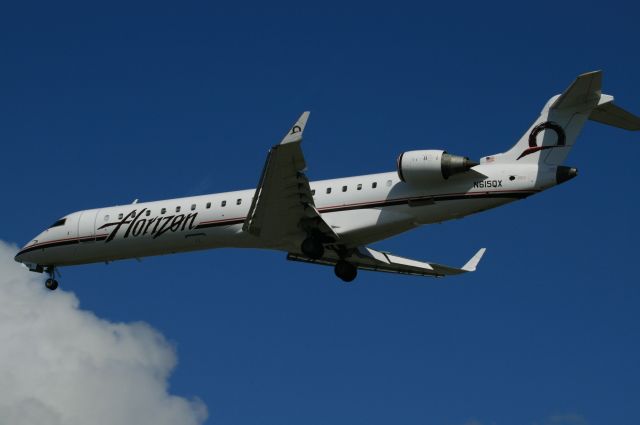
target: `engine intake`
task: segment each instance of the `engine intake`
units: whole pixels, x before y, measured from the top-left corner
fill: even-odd
[[[442,150],[420,150],[418,151],[410,151],[402,153],[398,158],[397,163],[397,169],[399,178],[404,182],[411,183],[422,183],[448,179],[452,175],[464,172],[479,164],[480,163],[471,160],[467,157],[452,155]]]

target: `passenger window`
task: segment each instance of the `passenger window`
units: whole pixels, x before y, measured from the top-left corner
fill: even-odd
[[[148,209],[145,214],[146,216],[150,216],[151,212],[149,209]]]
[[[165,214],[166,212],[166,208],[162,208],[161,210],[161,214]]]
[[[66,218],[64,218],[58,220],[51,225],[50,228],[62,226],[65,224],[66,220]],[[108,216],[107,214],[105,221],[108,220]]]
[[[104,221],[108,222],[110,217],[108,214],[104,216]]]
[[[392,180],[387,180],[386,184],[388,188],[389,187],[392,185]]]
[[[347,186],[346,185],[342,187],[342,192],[346,192],[347,190]]]
[[[118,219],[120,219],[120,221],[123,217],[123,213],[119,213],[118,215]]]
[[[192,204],[191,207],[191,211],[194,211],[196,208],[196,204]]]
[[[241,205],[242,199],[240,198],[238,198],[236,204],[237,205]]]
[[[206,207],[206,209],[210,209],[211,205],[211,202],[207,202]]]
[[[221,202],[221,206],[224,207],[226,206],[226,200],[224,200]]]
[[[374,190],[377,186],[377,182],[373,182],[372,184],[372,188],[374,188]]]
[[[361,190],[362,188],[362,184],[358,184],[357,186],[357,190]]]
[[[175,210],[176,212],[180,212],[181,208],[180,206],[177,206]]]
[[[331,193],[331,188],[330,187],[326,189],[326,193],[329,194]]]
[[[311,195],[314,196],[315,194],[315,189],[312,189],[311,191]]]

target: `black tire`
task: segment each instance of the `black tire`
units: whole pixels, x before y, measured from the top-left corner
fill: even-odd
[[[352,282],[357,276],[357,267],[349,262],[341,260],[336,263],[334,270],[336,276],[345,282]]]
[[[324,253],[324,248],[322,244],[319,240],[315,238],[309,237],[304,240],[301,245],[301,250],[303,254],[312,259],[319,259],[323,257]]]
[[[57,289],[58,285],[58,281],[52,278],[50,278],[46,280],[45,285],[47,289],[52,290],[52,291]]]

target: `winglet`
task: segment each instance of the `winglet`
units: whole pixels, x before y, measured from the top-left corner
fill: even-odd
[[[305,126],[309,117],[310,112],[305,110],[301,115],[296,122],[282,140],[280,144],[296,143],[302,141],[302,137]]]
[[[480,248],[476,253],[461,269],[467,272],[471,272],[475,271],[478,264],[486,251],[486,248]]]

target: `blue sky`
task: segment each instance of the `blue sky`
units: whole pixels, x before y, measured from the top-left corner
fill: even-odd
[[[565,89],[580,72],[604,69],[604,91],[615,96],[618,104],[640,114],[639,7],[631,2],[495,3],[244,3],[238,5],[194,3],[31,4],[4,6],[0,18],[0,138],[3,152],[0,185],[3,197],[1,240],[22,244],[60,216],[80,209],[255,187],[268,148],[279,140],[303,109],[312,111],[304,144],[310,178],[317,179],[393,170],[396,156],[404,150],[438,148],[475,158],[507,149],[520,137],[549,97]],[[639,204],[636,196],[640,135],[589,122],[567,163],[580,169],[580,177],[543,194],[463,220],[422,228],[376,245],[397,254],[460,265],[481,245],[489,249],[476,275],[435,280],[362,272],[353,286],[339,283],[331,269],[287,262],[284,254],[251,250],[220,250],[63,269],[62,288],[76,293],[83,308],[111,321],[147,321],[176,346],[179,362],[170,380],[172,393],[200,397],[209,409],[208,424],[461,424],[639,423],[640,291],[636,274]]]

